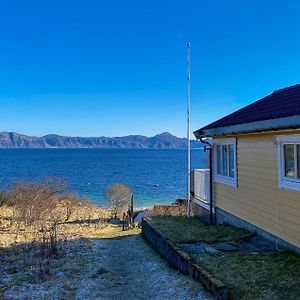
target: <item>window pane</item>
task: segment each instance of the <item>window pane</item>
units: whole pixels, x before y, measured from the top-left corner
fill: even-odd
[[[285,144],[284,147],[284,154],[285,172],[285,176],[288,177],[295,177],[295,173],[294,156],[294,145],[292,144]]]
[[[228,146],[229,150],[229,177],[233,177],[235,176],[234,163],[234,145],[230,145]]]
[[[300,145],[297,145],[297,158],[298,172],[298,178],[300,178]]]
[[[224,176],[228,176],[228,147],[227,145],[223,145],[222,148],[223,155],[223,159],[222,164],[223,162],[222,175]]]
[[[222,162],[221,158],[222,160],[221,151],[221,146],[219,145],[217,145],[217,174],[222,175],[221,169],[222,171],[221,165],[222,167]]]

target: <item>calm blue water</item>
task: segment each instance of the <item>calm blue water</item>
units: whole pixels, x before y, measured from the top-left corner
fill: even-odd
[[[38,181],[46,177],[54,177],[66,179],[69,184],[69,189],[77,194],[91,198],[94,203],[105,206],[109,203],[105,198],[105,189],[111,184],[121,182],[129,186],[135,196],[135,207],[148,207],[155,203],[170,203],[178,197],[184,197],[186,193],[186,149],[180,149],[0,149],[0,189],[7,188],[19,181]],[[193,149],[191,156],[192,168],[206,167],[207,163],[206,154],[202,149]]]

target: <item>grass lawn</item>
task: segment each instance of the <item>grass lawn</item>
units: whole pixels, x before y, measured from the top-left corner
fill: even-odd
[[[256,254],[244,255],[228,254],[199,254],[192,257],[205,269],[228,286],[231,295],[233,299],[249,300],[252,299],[289,299],[293,300],[300,299],[300,257],[287,253],[283,253],[263,255]]]
[[[286,252],[282,252],[273,254],[245,254],[230,252],[217,254],[199,253],[194,253],[189,251],[189,255],[201,266],[214,276],[223,282],[229,289],[231,298],[244,300],[257,299],[300,299],[300,257]],[[238,242],[252,235],[247,231],[229,226],[212,226],[204,224],[200,220],[193,218],[189,219],[185,217],[160,216],[151,218],[153,225],[158,229],[173,242],[177,244],[183,243],[200,242],[212,243],[216,242],[225,241]]]
[[[155,216],[150,219],[155,226],[166,236],[173,242],[176,243],[203,242],[210,243],[228,241],[232,241],[236,242],[252,235],[252,234],[242,229],[231,227],[233,226],[211,226],[206,224],[202,222],[196,218],[189,218],[182,216],[178,217],[170,216]]]

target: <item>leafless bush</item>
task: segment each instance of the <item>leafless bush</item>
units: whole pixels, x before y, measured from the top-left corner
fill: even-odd
[[[74,230],[78,229],[78,233],[84,232],[88,231],[85,225],[97,228],[101,227],[107,223],[107,212],[94,206],[88,199],[83,199],[73,194],[66,194],[65,183],[57,180],[49,179],[40,183],[20,183],[11,189],[6,191],[0,195],[0,205],[9,205],[12,207],[5,207],[0,209],[7,214],[3,214],[3,220],[8,217],[13,225],[9,228],[15,232],[15,242],[24,242],[18,245],[24,255],[20,260],[22,264],[27,267],[29,266],[32,271],[34,282],[47,278],[53,259],[63,256],[67,252],[66,248],[68,237],[74,237]]]
[[[59,199],[60,199],[59,194],[63,192],[65,187],[65,183],[57,180],[48,181],[48,180],[40,184],[30,183],[21,183],[17,185],[8,193],[11,203],[13,203],[14,214],[14,218],[17,224],[16,237],[18,235],[21,228],[30,228],[35,240],[41,240],[41,253],[43,254],[47,251],[52,254],[57,254],[57,226],[62,220],[61,205]]]
[[[121,217],[123,212],[127,209],[130,202],[131,197],[132,193],[129,188],[126,185],[119,183],[111,185],[107,188],[106,193],[108,199],[110,200],[112,208],[112,217],[114,218]]]
[[[6,198],[4,192],[0,192],[0,206],[3,206],[5,203]]]
[[[45,220],[50,220],[52,216],[51,214],[58,204],[58,199],[57,195],[62,192],[64,188],[64,183],[60,184],[58,181],[55,185],[51,185],[47,182],[42,184],[28,183],[21,183],[11,190],[9,194],[9,197],[14,206],[18,219],[26,225],[31,225],[36,222],[42,219]]]
[[[0,192],[0,207],[5,205],[8,206],[12,206],[16,203],[14,203],[14,198],[13,200],[9,192],[7,191],[2,191],[4,192]]]
[[[59,210],[58,208],[57,214],[58,214],[61,221],[62,222],[68,222],[71,216],[79,205],[81,204],[80,200],[76,195],[72,194],[68,194],[58,198]]]

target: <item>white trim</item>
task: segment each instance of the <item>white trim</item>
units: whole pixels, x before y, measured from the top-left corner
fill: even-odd
[[[291,190],[300,191],[300,178],[297,178],[298,174],[298,168],[296,154],[297,156],[296,145],[296,144],[300,144],[300,134],[295,134],[297,135],[288,135],[282,136],[284,135],[277,136],[278,154],[278,185],[280,189],[287,189]],[[293,144],[294,146],[294,154],[295,154],[294,158],[294,162],[296,178],[288,177],[285,176],[285,168],[284,153],[283,148],[284,144]]]
[[[300,115],[299,115],[274,119],[246,123],[215,128],[201,130],[201,128],[194,133],[196,137],[203,136],[201,137],[206,137],[210,136],[210,137],[223,135],[236,134],[254,133],[271,131],[285,130],[296,129],[300,128]]]
[[[195,204],[201,206],[201,207],[206,209],[206,210],[210,211],[210,204],[205,201],[205,202],[199,199],[194,197],[193,200]],[[215,209],[214,204],[212,208],[213,213],[215,213]]]
[[[214,138],[213,140],[213,144],[236,144],[236,138]]]
[[[236,151],[236,138],[223,138],[219,139],[213,139],[214,154],[213,161],[214,168],[215,172],[213,174],[214,182],[218,182],[224,184],[232,186],[232,187],[237,188],[237,169],[236,156],[237,158]],[[233,145],[234,153],[234,177],[224,176],[220,175],[217,173],[218,167],[217,160],[218,162],[217,155],[217,146],[219,145]],[[228,167],[230,163],[228,158]],[[228,157],[229,155],[229,150],[228,152]]]
[[[236,179],[232,179],[232,180],[227,177],[222,176],[218,175],[217,174],[214,178],[214,181],[220,183],[232,186],[232,187],[237,188],[237,183]]]
[[[277,136],[277,140],[278,142],[291,143],[300,143],[300,134],[295,134],[291,135],[279,135]]]
[[[286,180],[282,180],[280,186],[281,189],[287,189],[291,190],[300,191],[300,182],[295,182]]]

